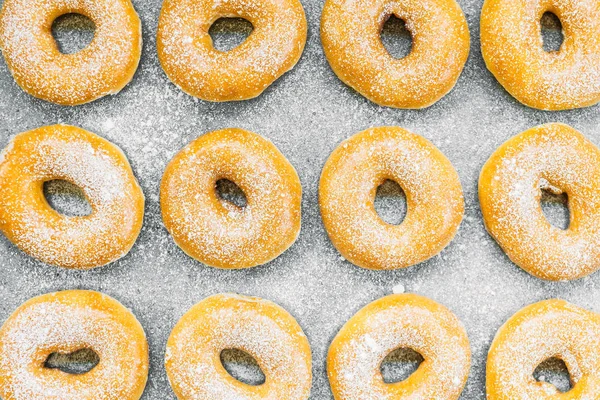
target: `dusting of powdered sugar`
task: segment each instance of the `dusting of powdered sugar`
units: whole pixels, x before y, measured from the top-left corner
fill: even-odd
[[[42,299],[36,299],[20,308],[0,330],[0,349],[2,353],[0,360],[3,383],[0,393],[15,399],[58,399],[65,400],[87,398],[102,400],[114,400],[133,397],[143,383],[147,368],[147,357],[144,333],[137,323],[122,320],[122,313],[127,311],[120,304],[105,296],[94,296],[87,300],[82,300],[81,292],[76,292],[79,303],[73,303],[67,292],[47,295]],[[100,361],[88,374],[92,374],[94,379],[90,380],[87,375],[81,375],[81,379],[67,379],[59,372],[41,367],[51,353],[60,352],[69,353],[83,348],[90,349],[97,353]],[[135,319],[130,313],[128,317]]]
[[[204,298],[217,293],[236,292],[272,300],[293,314],[307,335],[313,352],[313,383],[310,400],[332,400],[325,370],[325,360],[329,343],[344,323],[363,306],[392,292],[392,288],[401,281],[407,292],[428,296],[451,309],[465,325],[473,349],[471,374],[460,400],[485,400],[485,364],[488,348],[499,326],[523,306],[546,298],[559,297],[593,311],[600,312],[600,273],[572,282],[547,282],[533,277],[511,262],[484,227],[477,197],[477,179],[482,166],[500,144],[529,128],[547,122],[566,122],[581,132],[596,145],[600,145],[600,115],[598,107],[555,113],[549,113],[524,107],[506,93],[484,66],[479,47],[479,18],[483,0],[457,0],[466,16],[472,34],[471,55],[454,90],[426,110],[402,110],[379,107],[341,83],[328,64],[322,52],[319,30],[323,0],[302,0],[309,25],[307,46],[298,64],[255,99],[231,103],[207,103],[186,95],[169,81],[157,60],[155,40],[161,0],[132,0],[143,22],[145,44],[140,67],[132,83],[117,95],[77,107],[61,107],[32,98],[20,90],[0,57],[0,147],[5,147],[16,133],[61,121],[95,132],[123,149],[147,197],[144,227],[130,253],[112,265],[83,272],[44,265],[17,249],[0,234],[0,321],[4,321],[19,305],[35,295],[63,289],[82,288],[104,291],[132,309],[146,330],[149,339],[151,363],[150,378],[142,400],[175,400],[164,370],[165,343],[174,325],[189,308]],[[462,181],[466,213],[455,238],[439,255],[412,268],[394,271],[370,271],[355,266],[341,258],[330,242],[323,227],[318,204],[318,183],[323,165],[333,150],[346,138],[371,126],[399,125],[430,140],[451,161]],[[173,241],[163,225],[159,205],[159,185],[166,165],[183,147],[202,134],[227,127],[241,127],[270,139],[297,170],[303,187],[302,230],[296,242],[278,258],[263,266],[244,270],[227,271],[208,267],[187,256]]]

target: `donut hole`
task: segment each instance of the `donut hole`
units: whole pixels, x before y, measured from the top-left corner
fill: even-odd
[[[374,204],[374,208],[381,219],[388,224],[397,225],[401,224],[406,217],[407,209],[407,205],[405,193],[397,182],[387,179],[377,189]]]
[[[244,208],[247,204],[247,199],[242,189],[233,182],[229,180],[225,179],[221,179],[216,182],[216,192],[218,196],[222,201],[233,205],[239,208]]]
[[[44,368],[58,369],[66,373],[78,375],[86,373],[92,370],[100,361],[100,359],[97,353],[91,349],[87,348],[84,348],[67,354],[56,352],[49,355],[44,364]]]
[[[543,14],[540,21],[541,33],[543,48],[546,52],[558,52],[560,49],[564,41],[564,37],[563,28],[560,20],[553,12],[547,12]]]
[[[572,389],[573,386],[570,373],[564,361],[557,357],[554,357],[547,359],[537,366],[532,376],[539,382],[546,382],[555,386],[559,392],[565,393]]]
[[[409,55],[412,50],[413,37],[410,31],[406,28],[406,24],[404,20],[391,13],[383,23],[380,33],[380,37],[383,45],[389,54],[394,58],[401,59]]]
[[[59,51],[64,54],[71,54],[76,53],[88,47],[94,38],[96,27],[93,21],[89,18],[81,14],[73,13],[68,13],[56,18],[53,22],[51,30]]]
[[[90,215],[92,212],[92,208],[85,195],[82,189],[75,185],[65,180],[50,180],[43,183],[43,192],[47,202],[53,209],[64,216],[73,217],[81,217]]]
[[[418,369],[420,365],[424,360],[421,354],[409,348],[398,348],[387,355],[382,362],[380,366],[380,371],[382,375],[384,382],[389,384],[404,381]]]
[[[250,35],[254,29],[252,24],[244,18],[219,18],[209,27],[209,35],[211,36],[214,48],[220,51],[225,52],[232,50],[242,44]]]
[[[568,229],[570,224],[570,213],[568,207],[568,197],[566,193],[563,193],[558,189],[548,184],[547,181],[542,181],[541,186],[541,192],[540,205],[543,213],[548,222],[553,226],[559,229],[564,230]]]
[[[232,377],[241,382],[249,385],[256,386],[264,384],[266,379],[264,374],[256,360],[249,354],[242,350],[232,348],[234,349],[224,349],[220,354],[220,359],[224,368]]]

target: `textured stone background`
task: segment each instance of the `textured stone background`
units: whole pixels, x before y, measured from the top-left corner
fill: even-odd
[[[47,124],[68,123],[93,131],[119,145],[126,153],[147,197],[145,225],[138,241],[129,255],[112,265],[87,272],[70,271],[40,264],[15,248],[4,237],[0,237],[0,320],[5,320],[17,306],[33,296],[57,290],[80,288],[98,290],[114,297],[133,310],[146,330],[151,350],[151,371],[144,399],[174,399],[163,368],[164,345],[173,326],[188,308],[208,295],[223,292],[236,292],[264,297],[279,303],[296,317],[310,339],[314,360],[314,381],[311,399],[331,399],[325,371],[325,357],[330,341],[342,324],[364,305],[391,292],[393,287],[402,283],[407,291],[428,296],[450,307],[466,325],[473,351],[472,371],[462,399],[484,399],[485,359],[494,333],[507,318],[526,304],[556,296],[600,312],[600,274],[573,282],[549,283],[532,277],[511,263],[484,229],[477,198],[477,177],[484,162],[503,141],[534,125],[555,121],[569,123],[600,145],[599,107],[565,112],[545,112],[525,108],[504,91],[485,68],[479,48],[479,14],[483,0],[458,0],[468,19],[473,41],[468,63],[455,89],[434,106],[420,111],[385,109],[369,102],[337,80],[325,60],[319,40],[319,21],[323,0],[303,0],[309,23],[309,35],[306,49],[298,65],[255,100],[215,105],[187,96],[170,83],[158,64],[154,40],[161,0],[133,0],[143,22],[145,44],[141,65],[133,81],[122,93],[81,107],[62,107],[37,100],[21,92],[0,60],[0,146],[4,147],[12,135]],[[466,216],[454,241],[438,256],[418,266],[395,272],[369,272],[343,261],[328,240],[319,215],[317,187],[321,169],[329,154],[342,140],[363,129],[380,125],[400,125],[428,138],[446,154],[460,174],[466,201]],[[158,187],[165,165],[176,152],[197,136],[215,129],[234,126],[248,129],[270,138],[297,169],[304,187],[302,232],[296,244],[280,257],[266,266],[240,271],[223,271],[206,267],[186,256],[173,242],[162,225],[158,200]],[[80,37],[72,34],[64,46]],[[381,200],[392,215],[389,201]]]

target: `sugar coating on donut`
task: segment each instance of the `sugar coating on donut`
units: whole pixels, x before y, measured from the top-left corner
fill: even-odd
[[[321,33],[325,54],[333,70],[341,80],[375,103],[384,106],[400,108],[425,108],[436,102],[453,88],[463,68],[468,56],[470,43],[468,27],[464,15],[455,0],[396,1],[380,0],[376,1],[326,0],[321,21]],[[393,58],[383,46],[380,36],[381,29],[390,15],[395,15],[404,21],[406,29],[411,33],[413,41],[411,53],[402,59]]]
[[[306,41],[306,21],[302,5],[296,0],[257,2],[253,0],[214,0],[202,2],[190,0],[168,0],[163,3],[159,24],[157,42],[160,61],[166,73],[173,83],[190,95],[211,101],[226,101],[250,99],[257,96],[274,81],[294,66],[300,57]],[[215,49],[208,31],[213,22],[222,17],[241,17],[252,23],[254,29],[246,41],[232,50],[224,52]]]
[[[10,144],[0,155],[0,185],[7,194],[0,201],[0,220],[3,231],[23,250],[47,263],[71,267],[84,267],[97,266],[114,261],[127,254],[139,232],[143,210],[143,194],[123,154],[119,148],[93,134],[67,126],[58,125],[24,133],[14,137]],[[52,212],[54,219],[49,220],[45,218],[50,206],[45,204],[46,209],[38,210],[30,208],[31,196],[36,196],[38,192],[29,188],[39,186],[40,195],[42,182],[57,179],[66,180],[81,188],[92,208],[92,215],[83,217],[67,217]],[[92,250],[87,247],[90,242],[95,244]],[[126,239],[127,235],[133,235],[133,239]],[[86,265],[80,265],[84,257]]]
[[[5,0],[0,15],[0,47],[6,59],[9,69],[16,81],[27,93],[45,100],[65,105],[76,105],[86,103],[107,95],[116,94],[131,81],[138,65],[142,48],[142,29],[140,20],[130,0],[104,0],[98,1],[78,0]],[[52,23],[57,17],[69,13],[80,13],[92,20],[96,27],[94,38],[87,47],[74,54],[61,54],[51,34]]]
[[[552,299],[530,305],[515,313],[498,331],[490,349],[487,365],[487,395],[490,400],[556,399],[560,394],[556,387],[546,382],[536,382],[532,375],[538,365],[549,358],[558,357],[564,362],[568,369],[573,386],[569,393],[575,398],[595,398],[600,390],[600,324],[600,316],[596,314],[562,300]]]
[[[600,150],[580,133],[565,124],[546,124],[526,131],[506,142],[488,160],[481,171],[479,193],[484,220],[488,230],[502,247],[513,262],[535,275],[544,279],[561,280],[575,279],[593,273],[600,265],[597,260],[600,255],[600,227],[597,222],[600,215],[600,185],[597,180],[600,175]],[[571,216],[571,222],[567,230],[562,230],[551,225],[543,215],[540,204],[541,189],[567,194]]]
[[[396,294],[377,300],[363,308],[345,324],[331,344],[328,357],[328,372],[334,396],[337,400],[354,399],[370,400],[406,397],[424,399],[458,399],[468,376],[470,367],[470,353],[468,341],[464,329],[456,317],[448,310],[430,300],[411,294]],[[380,370],[381,364],[387,355],[398,348],[410,348],[421,354],[425,360],[416,372],[403,381],[391,384],[384,383]]]
[[[86,299],[85,291],[69,291],[44,295],[30,300],[17,309],[0,330],[0,393],[6,399],[87,399],[110,400],[138,399],[145,385],[148,368],[147,344],[143,329],[132,314],[114,299],[96,292],[88,292],[90,297]],[[46,358],[53,352],[69,353],[84,348],[91,349],[100,357],[100,363],[85,375],[70,375],[43,367]],[[76,294],[69,299],[69,293]]]
[[[300,231],[300,204],[302,191],[299,179],[293,167],[271,142],[251,132],[238,129],[227,129],[206,134],[188,145],[172,160],[164,174],[161,186],[161,206],[166,227],[178,245],[189,255],[208,265],[223,268],[243,268],[263,264],[277,257],[295,241]],[[246,196],[247,204],[242,208],[217,197],[214,184],[220,179],[229,179],[238,185]]]
[[[481,18],[481,39],[482,53],[488,68],[509,93],[522,103],[531,107],[548,110],[563,110],[590,106],[600,101],[600,21],[600,6],[596,0],[564,0],[551,2],[538,0],[485,0]],[[544,12],[551,12],[558,16],[563,26],[564,40],[559,51],[546,52],[543,47],[540,21]]]
[[[221,294],[207,298],[196,305],[183,316],[174,329],[169,339],[165,356],[165,362],[170,383],[180,399],[204,398],[219,399],[274,399],[303,400],[308,399],[312,379],[310,350],[306,337],[293,318],[284,309],[272,302],[262,299],[231,294]],[[229,376],[220,363],[219,354],[223,349],[240,349],[254,357],[267,378],[261,386],[250,386],[242,383]]]
[[[325,227],[334,245],[346,259],[359,266],[374,269],[390,269],[403,268],[424,261],[440,252],[452,239],[462,219],[464,204],[459,177],[449,161],[432,143],[421,137],[398,127],[377,127],[358,133],[340,144],[329,158],[322,172],[319,191],[321,211]],[[407,206],[406,216],[400,225],[387,224],[374,210],[375,189],[387,179],[391,179],[397,182],[406,194]]]

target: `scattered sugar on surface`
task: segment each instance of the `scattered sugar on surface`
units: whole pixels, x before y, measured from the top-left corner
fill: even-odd
[[[124,150],[146,194],[146,217],[141,235],[131,252],[117,263],[88,272],[69,271],[39,264],[0,236],[0,320],[4,320],[23,302],[36,295],[60,289],[83,288],[104,291],[132,309],[146,330],[150,343],[151,372],[143,400],[174,400],[163,366],[166,339],[175,323],[193,304],[210,295],[221,292],[236,292],[264,297],[280,304],[296,317],[312,345],[314,381],[311,400],[332,399],[324,369],[328,344],[345,321],[367,303],[390,293],[390,288],[402,281],[408,291],[428,296],[452,309],[466,326],[473,352],[471,375],[461,400],[484,400],[485,356],[495,332],[507,318],[526,304],[557,296],[600,313],[600,273],[574,282],[552,283],[535,279],[511,263],[484,229],[477,198],[477,179],[482,165],[501,142],[537,124],[559,121],[572,125],[598,146],[600,142],[600,115],[598,107],[557,113],[542,112],[519,105],[495,80],[485,68],[479,48],[479,15],[483,0],[458,0],[468,20],[472,38],[470,58],[454,90],[427,110],[396,110],[378,107],[342,84],[330,69],[322,53],[318,32],[322,1],[303,0],[309,24],[307,47],[298,65],[257,98],[246,102],[215,104],[195,100],[172,85],[161,70],[156,56],[155,39],[160,0],[132,1],[142,19],[145,45],[141,65],[132,83],[119,94],[76,108],[61,107],[31,98],[19,89],[0,59],[0,109],[4,110],[0,125],[0,147],[7,145],[12,135],[43,125],[61,122],[80,126],[112,141]],[[384,272],[362,270],[339,258],[326,236],[319,215],[317,186],[321,168],[332,150],[344,139],[371,126],[397,124],[429,139],[450,159],[460,175],[466,203],[465,217],[455,239],[441,254],[420,265],[405,270]],[[158,187],[165,165],[183,146],[204,132],[231,126],[242,127],[270,138],[298,171],[304,189],[302,228],[298,241],[279,258],[264,266],[242,271],[223,271],[203,266],[185,255],[173,242],[162,225],[158,200]]]

